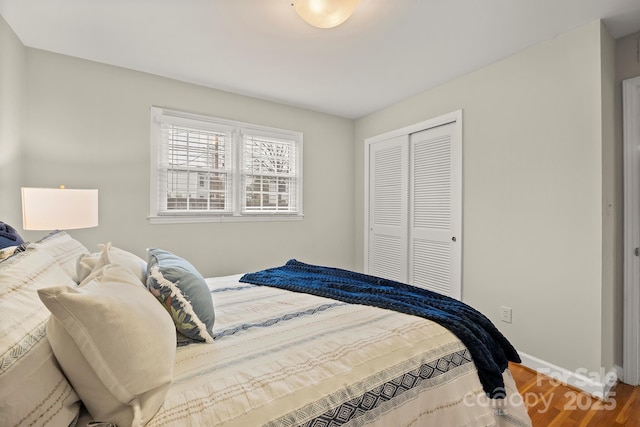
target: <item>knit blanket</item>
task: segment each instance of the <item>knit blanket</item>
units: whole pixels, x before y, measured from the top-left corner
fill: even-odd
[[[395,281],[341,269],[307,264],[292,259],[282,266],[246,274],[239,280],[242,282],[279,288],[333,299],[349,303],[373,306],[422,317],[433,321],[446,328],[459,338],[469,350],[478,371],[479,378],[484,390],[490,398],[501,399],[505,396],[504,384],[502,373],[508,366],[508,361],[520,363],[520,358],[515,349],[488,318],[465,303],[431,291]]]

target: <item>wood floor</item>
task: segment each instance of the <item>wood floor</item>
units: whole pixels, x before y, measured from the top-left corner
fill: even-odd
[[[601,427],[640,426],[640,387],[633,387],[619,382],[612,390],[612,396],[606,401],[596,399],[587,394],[530,370],[520,365],[510,364],[510,370],[527,406],[534,427],[555,427],[560,426]]]

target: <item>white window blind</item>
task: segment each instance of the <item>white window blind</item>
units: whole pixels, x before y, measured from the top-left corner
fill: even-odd
[[[160,123],[161,134],[162,154],[158,171],[161,208],[161,213],[210,212],[230,212],[232,208],[231,180],[232,172],[232,156],[230,144],[231,135],[223,132],[191,128],[167,123]]]
[[[287,131],[152,107],[151,112],[151,211],[150,218],[152,223],[218,221],[227,220],[300,218],[302,214],[302,136],[299,132]]]
[[[295,140],[288,140],[252,134],[243,134],[242,141],[243,148],[242,187],[244,194],[243,212],[296,212],[298,208],[297,203],[297,144]]]

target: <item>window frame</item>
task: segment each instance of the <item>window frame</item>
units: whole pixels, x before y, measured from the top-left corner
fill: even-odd
[[[225,119],[152,106],[150,112],[150,213],[148,218],[151,224],[168,224],[191,223],[255,221],[293,221],[303,219],[303,136],[302,132],[281,129]],[[231,148],[231,170],[230,174],[231,184],[231,203],[229,212],[215,212],[181,211],[177,212],[161,211],[160,179],[162,166],[160,157],[163,149],[161,129],[163,123],[219,132],[227,132],[232,136],[229,144]],[[243,169],[243,134],[261,135],[270,138],[292,141],[296,149],[294,160],[296,165],[295,184],[295,203],[297,208],[294,212],[272,210],[260,212],[243,212]]]

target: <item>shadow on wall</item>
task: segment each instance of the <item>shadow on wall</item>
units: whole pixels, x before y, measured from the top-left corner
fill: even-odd
[[[4,221],[15,226],[19,226],[21,222],[20,182],[21,172],[19,150],[16,143],[15,145],[0,143],[0,174],[0,221]]]

